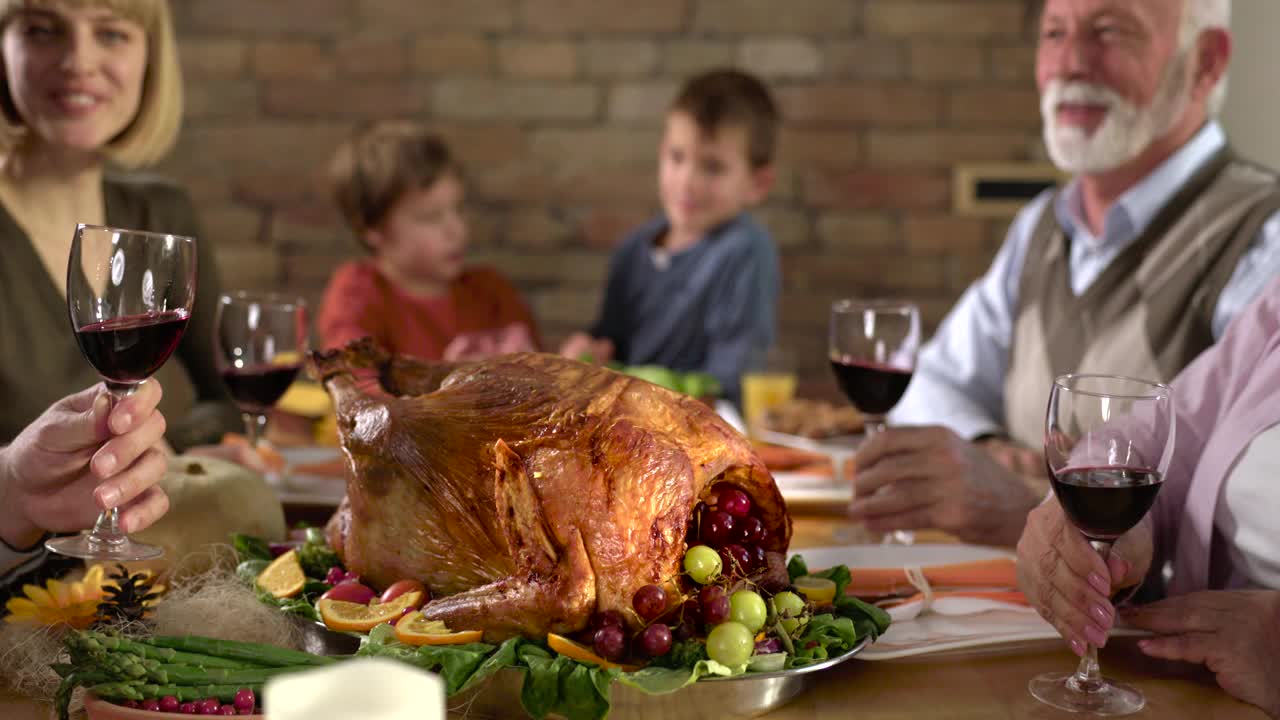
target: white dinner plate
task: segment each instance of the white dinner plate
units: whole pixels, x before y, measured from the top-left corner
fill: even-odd
[[[1065,646],[1057,631],[1030,608],[990,602],[990,609],[970,614],[948,615],[929,613],[911,620],[894,622],[887,632],[858,656],[860,660],[877,661],[916,659],[955,659],[993,654],[1007,654]],[[861,545],[814,548],[798,551],[813,570],[844,563],[855,575],[858,567],[873,568],[937,565],[1012,556],[1010,552],[995,548],[957,544],[920,544],[916,545]],[[1118,627],[1112,630],[1112,636],[1143,636],[1148,632]]]

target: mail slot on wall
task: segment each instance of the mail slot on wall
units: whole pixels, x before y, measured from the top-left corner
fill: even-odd
[[[954,190],[954,209],[957,214],[984,217],[1011,218],[1027,203],[1044,190],[1064,181],[1067,176],[1058,171],[1056,167],[1047,163],[1028,163],[1024,164],[969,164],[956,167],[953,174]]]

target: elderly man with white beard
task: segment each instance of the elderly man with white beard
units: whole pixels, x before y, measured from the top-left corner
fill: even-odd
[[[1167,381],[1223,334],[1228,324],[1280,270],[1280,189],[1276,175],[1235,156],[1215,118],[1224,97],[1231,49],[1230,0],[1047,0],[1040,15],[1037,66],[1046,144],[1054,164],[1074,177],[1064,188],[1045,192],[1019,212],[989,270],[964,293],[919,357],[913,382],[890,418],[898,426],[867,441],[857,455],[856,497],[848,512],[874,532],[937,527],[968,541],[1004,545],[1016,544],[1028,512],[1043,499],[1049,486],[1040,452],[1048,393],[1054,376],[1072,371],[1117,374]]]

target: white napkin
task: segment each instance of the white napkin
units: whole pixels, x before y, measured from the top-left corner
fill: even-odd
[[[444,683],[437,675],[392,660],[381,658],[360,658],[301,672],[270,678],[264,689],[263,698],[267,720],[443,720],[446,715]]]

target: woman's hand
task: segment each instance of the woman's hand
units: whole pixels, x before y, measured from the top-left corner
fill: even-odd
[[[1108,562],[1104,562],[1099,554],[1068,520],[1056,498],[1051,497],[1031,512],[1017,548],[1017,562],[1019,585],[1030,603],[1067,641],[1073,652],[1082,657],[1089,643],[1099,647],[1105,646],[1108,632],[1114,623],[1116,612],[1109,598],[1115,589],[1136,585],[1144,578],[1151,561],[1152,548],[1150,527],[1147,519],[1114,545]]]
[[[73,531],[91,527],[99,511],[119,506],[121,530],[132,533],[153,524],[168,508],[168,499],[157,485],[168,467],[163,447],[165,419],[156,408],[163,393],[159,382],[153,379],[141,384],[136,392],[111,409],[106,389],[98,385],[58,401],[27,427],[8,446],[0,450],[0,536],[12,547],[30,547],[46,531]]]
[[[1215,674],[1218,684],[1231,695],[1261,708],[1274,719],[1280,716],[1280,655],[1280,591],[1204,591],[1170,598],[1156,603],[1122,610],[1122,617],[1133,626],[1159,633],[1161,637],[1143,639],[1137,643],[1143,652],[1152,657],[1203,664]]]

